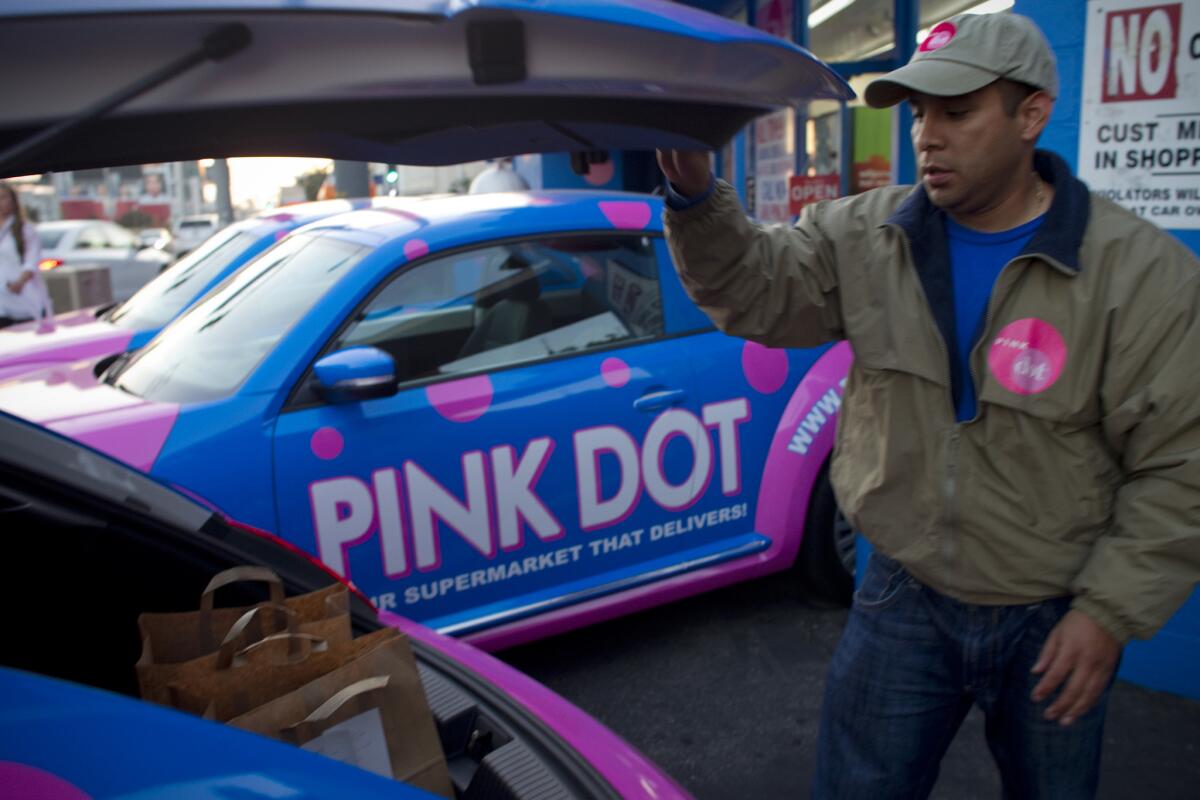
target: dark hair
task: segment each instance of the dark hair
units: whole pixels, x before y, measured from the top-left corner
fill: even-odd
[[[20,259],[25,259],[24,215],[17,192],[10,184],[0,181],[0,190],[8,193],[13,205],[12,218],[13,218],[12,229],[14,240]]]
[[[1040,89],[1031,85],[1017,81],[1002,78],[997,80],[996,84],[1000,91],[1004,111],[1008,117],[1015,117],[1022,102]]]

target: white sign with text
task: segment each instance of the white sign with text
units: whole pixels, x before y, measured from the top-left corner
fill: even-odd
[[[1088,0],[1078,174],[1093,189],[1163,228],[1200,230],[1200,1],[1164,2],[1160,0]]]
[[[755,216],[762,222],[790,222],[793,218],[789,205],[789,181],[795,171],[794,110],[786,109],[763,117],[755,122],[755,175],[756,181]]]

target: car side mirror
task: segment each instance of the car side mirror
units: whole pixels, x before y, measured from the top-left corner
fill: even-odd
[[[338,351],[323,357],[316,362],[313,368],[316,390],[321,397],[330,403],[346,403],[387,397],[395,394],[399,388],[394,359],[391,355],[375,347],[359,346]]]

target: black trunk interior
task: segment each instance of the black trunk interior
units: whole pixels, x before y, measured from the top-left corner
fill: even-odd
[[[271,542],[214,519],[199,532],[178,530],[124,503],[95,500],[58,485],[49,486],[0,465],[0,534],[7,549],[3,599],[7,619],[0,654],[1,665],[138,697],[135,666],[142,649],[136,617],[142,612],[194,611],[210,578],[225,568],[247,563],[266,563],[281,575],[288,595],[315,590],[333,580],[321,568]],[[421,676],[445,753],[457,797],[467,799],[565,798],[610,795],[611,789],[552,734],[540,727],[500,692],[443,655],[414,641]],[[219,591],[216,606],[250,605],[267,599],[265,586],[237,584]],[[359,598],[351,599],[356,636],[377,628],[372,609]]]

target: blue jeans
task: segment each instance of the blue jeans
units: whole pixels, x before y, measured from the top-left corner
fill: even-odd
[[[1001,775],[1005,798],[1071,800],[1095,797],[1108,688],[1094,707],[1066,728],[1041,716],[1054,697],[1035,704],[1029,696],[1040,677],[1029,673],[1047,636],[1070,607],[1070,597],[1017,606],[982,606],[958,602],[921,585],[896,562],[873,553],[830,668],[823,703],[813,797],[817,800],[880,800],[927,797],[935,784],[941,760],[972,704],[977,702],[986,715],[986,738]]]

